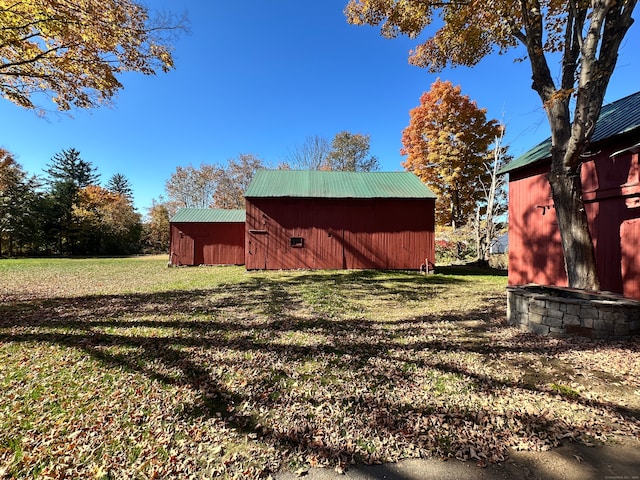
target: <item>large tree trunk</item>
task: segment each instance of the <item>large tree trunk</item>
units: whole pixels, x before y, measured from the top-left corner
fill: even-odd
[[[581,156],[595,127],[595,119],[599,114],[601,99],[595,113],[591,111],[591,121],[578,122],[583,126],[591,124],[587,134],[584,128],[576,129],[575,122],[570,122],[569,103],[569,95],[560,95],[547,102],[547,111],[552,133],[551,166],[548,178],[551,188],[564,256],[565,269],[570,287],[591,290],[599,290],[599,284],[594,247],[582,198],[581,165]]]
[[[565,265],[569,285],[574,288],[593,290],[598,290],[599,288],[594,248],[582,199],[582,192],[580,174],[580,168],[572,172],[562,168],[562,158],[552,160],[552,166],[549,177],[564,255]]]
[[[526,45],[532,69],[533,89],[537,91],[545,108],[551,128],[552,144],[552,163],[549,177],[562,243],[568,280],[571,287],[598,290],[599,286],[595,257],[595,252],[582,199],[581,170],[581,155],[592,136],[599,116],[607,86],[615,67],[619,46],[633,21],[631,15],[638,0],[599,1],[586,3],[570,2],[570,8],[566,19],[565,44],[562,53],[562,73],[559,87],[556,86],[545,57],[543,19],[539,0],[520,0],[522,10],[524,33],[518,31],[514,34]],[[576,100],[572,117],[569,108],[569,102],[572,97]]]

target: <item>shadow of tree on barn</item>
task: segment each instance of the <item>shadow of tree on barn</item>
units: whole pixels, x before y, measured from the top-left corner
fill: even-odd
[[[594,348],[594,342],[540,338],[505,325],[505,296],[492,294],[480,299],[481,308],[461,311],[452,303],[444,311],[394,317],[391,311],[426,294],[436,297],[470,280],[443,276],[398,277],[391,280],[376,272],[317,274],[311,272],[272,279],[266,274],[252,275],[243,283],[202,290],[120,295],[106,295],[14,302],[0,306],[0,343],[58,346],[79,351],[111,368],[141,375],[168,387],[187,387],[196,399],[182,405],[180,415],[187,423],[202,418],[219,419],[225,426],[275,450],[281,462],[340,463],[393,461],[403,457],[428,456],[456,457],[484,463],[504,461],[508,447],[536,449],[556,446],[562,437],[587,441],[612,418],[620,421],[610,429],[639,428],[639,409],[582,395],[559,394],[547,385],[563,381],[562,370],[547,360],[550,356]],[[372,295],[390,309],[388,318],[372,317],[365,304]],[[553,401],[568,411],[588,411],[585,417],[558,415],[547,409]],[[548,361],[537,376],[530,373],[531,361],[541,362]],[[621,344],[599,342],[598,349],[619,348]],[[638,350],[638,342],[630,341],[622,346]],[[605,419],[594,424],[595,411]]]

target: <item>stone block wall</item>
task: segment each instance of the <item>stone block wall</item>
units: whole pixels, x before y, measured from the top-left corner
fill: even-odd
[[[591,338],[627,338],[634,335],[640,335],[640,301],[625,298],[616,294],[589,292],[566,288],[529,285],[525,286],[511,286],[507,288],[507,315],[509,324],[516,326],[523,330],[545,335],[561,337],[568,336],[583,336]]]

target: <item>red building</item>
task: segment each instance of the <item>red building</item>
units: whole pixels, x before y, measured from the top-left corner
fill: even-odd
[[[177,211],[175,216],[170,219],[170,265],[244,265],[245,210],[225,210],[190,208],[184,208]]]
[[[262,170],[256,174],[246,193],[246,269],[418,269],[426,262],[433,265],[435,258],[434,223],[435,196],[414,174],[407,172],[379,173],[311,171]]]
[[[583,188],[583,197],[595,249],[598,274],[602,290],[620,293],[640,300],[640,184],[638,154],[640,150],[640,92],[603,106],[594,135],[585,154],[581,172]],[[551,140],[547,139],[505,167],[501,173],[509,173],[509,285],[537,284],[567,286],[564,260],[551,192],[547,177],[549,171]]]

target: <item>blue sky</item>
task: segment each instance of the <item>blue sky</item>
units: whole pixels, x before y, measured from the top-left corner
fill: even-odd
[[[80,151],[82,158],[97,167],[104,184],[115,173],[123,173],[132,183],[136,208],[144,214],[154,199],[164,194],[165,183],[178,166],[222,163],[243,153],[253,153],[274,167],[309,136],[320,135],[329,139],[342,130],[371,135],[371,153],[379,158],[383,171],[401,170],[401,132],[409,123],[409,110],[419,104],[419,97],[438,77],[461,86],[463,93],[488,110],[488,117],[503,120],[507,126],[506,142],[515,157],[549,135],[549,128],[536,93],[532,90],[528,63],[513,63],[516,53],[485,58],[476,68],[448,69],[436,75],[407,64],[408,52],[416,43],[408,38],[383,39],[376,28],[348,26],[342,12],[347,0],[306,1],[302,0],[235,0],[231,2],[196,0],[149,0],[145,3],[153,10],[188,11],[192,31],[175,42],[176,71],[154,76],[127,74],[120,79],[124,86],[113,107],[73,112],[73,118],[53,112],[42,118],[5,100],[0,100],[0,145],[14,153],[26,172],[39,175],[57,152],[71,147]],[[640,41],[640,26],[633,25],[623,45],[617,68],[605,97],[608,103],[639,90],[640,62],[636,60]]]

